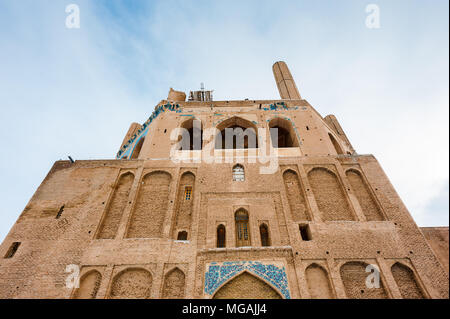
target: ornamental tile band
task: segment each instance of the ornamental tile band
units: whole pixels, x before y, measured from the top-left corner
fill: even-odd
[[[288,286],[288,282],[285,267],[281,265],[267,264],[256,261],[237,261],[235,262],[227,262],[219,263],[213,262],[209,264],[208,270],[205,274],[205,281],[204,290],[207,295],[212,296],[216,291],[220,287],[226,282],[237,275],[244,271],[247,271],[263,279],[271,284],[281,292],[285,299],[289,299],[291,298]]]

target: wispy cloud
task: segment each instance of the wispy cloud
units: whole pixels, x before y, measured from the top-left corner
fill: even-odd
[[[22,0],[0,2],[0,35],[2,42],[0,53],[0,100],[2,119],[1,131],[2,145],[8,149],[0,160],[1,175],[6,182],[0,186],[3,202],[1,214],[0,238],[4,237],[55,160],[71,155],[77,159],[113,158],[130,123],[145,121],[156,103],[167,96],[169,87],[186,91],[198,88],[201,81],[215,91],[215,99],[274,98],[278,96],[271,69],[272,63],[278,60],[287,61],[303,96],[323,115],[332,113],[337,116],[359,153],[372,153],[377,157],[412,214],[421,225],[448,224],[448,207],[434,205],[448,200],[448,103],[448,2],[435,0],[432,5],[422,1],[377,1],[381,11],[381,29],[371,30],[365,27],[365,3],[358,1],[128,1],[99,1],[73,0],[81,9],[81,29],[67,30],[64,25],[68,1]]]

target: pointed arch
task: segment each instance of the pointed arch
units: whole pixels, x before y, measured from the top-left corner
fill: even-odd
[[[271,246],[270,236],[269,229],[269,228],[266,223],[262,223],[259,228],[260,233],[261,245],[262,246],[264,247]]]
[[[73,296],[73,299],[95,299],[101,284],[102,276],[97,270],[92,270],[81,276],[79,288],[77,288]]]
[[[388,297],[384,287],[383,282],[380,275],[379,288],[368,288],[366,285],[366,280],[370,273],[366,271],[367,263],[359,261],[350,261],[341,266],[340,271],[341,278],[343,282],[348,299],[387,299]]]
[[[269,122],[269,126],[272,144],[273,147],[278,148],[282,148],[299,147],[299,143],[294,129],[292,123],[288,120],[282,118],[276,117]]]
[[[231,279],[219,288],[214,295],[212,299],[282,299],[281,295],[278,291],[265,281],[246,271],[244,271]]]
[[[340,182],[335,173],[323,167],[315,167],[308,174],[308,178],[319,209],[322,215],[322,220],[327,221],[354,220],[349,204]]]
[[[226,229],[224,225],[222,224],[220,224],[217,228],[217,248],[225,248],[226,246]]]
[[[164,279],[164,284],[162,294],[162,298],[167,299],[179,299],[184,298],[185,294],[185,276],[184,272],[177,267],[176,267],[167,273]]]
[[[203,140],[203,126],[201,120],[193,117],[181,123],[180,128],[187,130],[189,136],[182,134],[179,138],[179,142],[181,142],[180,147],[181,145],[181,150],[202,150]]]
[[[167,212],[169,197],[169,192],[171,180],[171,175],[164,171],[155,171],[147,174],[143,177],[140,185],[136,202],[133,212],[131,215],[127,233],[127,238],[160,238],[163,224]]]
[[[251,245],[250,233],[249,222],[249,215],[248,213],[245,209],[241,208],[235,212],[236,235],[236,247],[249,246]]]
[[[289,204],[291,211],[292,219],[295,221],[307,221],[311,220],[310,215],[308,210],[308,206],[305,198],[303,188],[300,182],[298,175],[295,171],[289,169],[283,172],[283,177],[284,183]]]
[[[107,207],[102,221],[101,222],[99,230],[97,234],[97,239],[111,239],[115,238],[123,213],[127,204],[129,195],[134,179],[134,174],[130,172],[121,175],[114,190],[110,201]]]
[[[140,139],[137,143],[133,150],[131,156],[130,154],[130,159],[138,159],[139,156],[143,145],[145,140],[145,136],[144,136],[140,138]]]
[[[191,228],[194,203],[195,185],[195,176],[192,172],[188,171],[182,174],[179,182],[177,198],[175,208],[175,213],[173,225],[172,236],[175,239],[177,235],[180,230],[185,230],[189,233]]]
[[[306,278],[311,299],[334,299],[334,295],[333,291],[327,271],[321,266],[315,263],[313,263],[306,268],[305,273]]]
[[[343,151],[341,146],[340,145],[331,133],[328,133],[328,135],[336,152],[338,155],[345,154]]]
[[[407,266],[401,263],[397,262],[391,267],[391,272],[395,280],[403,298],[406,299],[425,299],[425,296],[419,284],[413,271]]]
[[[142,268],[127,268],[115,276],[112,283],[110,292],[109,297],[112,299],[146,299],[150,298],[152,283],[153,278],[150,272]]]
[[[234,116],[222,122],[216,127],[219,132],[217,134],[215,138],[215,149],[241,149],[258,148],[258,138],[257,129],[256,125],[249,121],[237,116]]]
[[[383,215],[369,187],[363,177],[361,173],[357,170],[353,169],[346,170],[346,175],[353,191],[362,209],[365,216],[368,221],[383,221],[384,219]]]

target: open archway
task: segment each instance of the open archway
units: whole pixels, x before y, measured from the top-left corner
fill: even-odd
[[[214,294],[213,299],[282,299],[281,295],[277,291],[264,281],[260,279],[246,271],[238,275],[229,281],[224,285]]]
[[[295,132],[292,125],[288,120],[280,118],[274,118],[269,122],[269,126],[272,144],[273,148],[283,148],[298,147],[299,145]]]
[[[180,133],[179,139],[181,150],[201,150],[203,142],[203,134],[202,123],[199,119],[192,118],[187,120],[181,124],[180,128],[184,129]]]
[[[220,123],[217,127],[218,132],[215,138],[215,149],[247,149],[258,148],[258,141],[257,130],[256,125],[249,121],[239,117],[234,116]]]

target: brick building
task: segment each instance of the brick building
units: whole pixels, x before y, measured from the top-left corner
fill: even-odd
[[[281,100],[212,101],[212,92],[203,90],[190,93],[187,102],[185,93],[170,90],[167,100],[161,101],[145,124],[132,124],[114,160],[57,161],[35,193],[0,247],[0,298],[448,298],[448,228],[427,228],[422,232],[415,223],[374,156],[357,154],[334,115],[322,117],[300,94],[285,62],[276,62],[273,69]],[[66,283],[75,269],[79,269],[80,287],[75,289]],[[232,131],[231,142],[223,137]],[[379,285],[374,286],[379,269]]]

